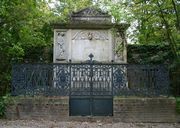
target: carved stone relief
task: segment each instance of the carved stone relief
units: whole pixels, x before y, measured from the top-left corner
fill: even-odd
[[[78,12],[72,14],[72,16],[109,16],[108,13],[103,12],[99,10],[92,8],[86,8]]]
[[[87,23],[103,24],[107,24],[105,23],[110,24],[111,22],[111,16],[107,14],[109,13],[102,12],[101,10],[100,10],[92,8],[88,8],[81,10],[82,11],[72,13],[71,18],[71,22],[76,23],[82,24]]]
[[[65,32],[57,32],[57,36],[56,43],[57,47],[56,45],[57,48],[56,51],[56,60],[65,60]]]
[[[115,53],[115,59],[118,60],[122,60],[123,62],[124,58],[124,53],[123,55],[124,47],[125,47],[124,44],[125,43],[124,40],[124,35],[122,31],[117,31],[115,37],[115,51],[114,49]]]
[[[73,35],[72,41],[73,40],[108,40],[108,33],[104,31],[80,31],[76,33]]]

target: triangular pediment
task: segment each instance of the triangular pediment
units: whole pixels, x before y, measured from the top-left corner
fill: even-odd
[[[105,17],[109,17],[111,16],[107,14],[109,13],[106,13],[100,10],[101,9],[90,8],[86,8],[77,12],[72,13],[72,15],[70,16],[75,17],[101,17],[101,16]]]
[[[71,21],[72,23],[81,24],[110,24],[111,22],[111,16],[107,13],[104,12],[99,9],[93,8],[86,8],[84,9],[83,9],[77,12],[72,13],[71,16]]]

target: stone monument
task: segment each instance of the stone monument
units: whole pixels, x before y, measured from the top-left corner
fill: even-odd
[[[107,63],[109,62],[122,63],[126,63],[127,61],[127,57],[126,44],[127,44],[125,36],[125,33],[126,29],[130,26],[127,24],[115,24],[111,22],[111,16],[97,9],[91,8],[86,8],[82,10],[81,11],[72,13],[70,17],[70,22],[66,24],[60,23],[58,23],[54,24],[54,45],[53,62],[56,63],[64,63],[69,61],[70,60],[73,62],[83,62],[89,59],[88,55],[92,53],[95,57],[93,59],[99,62],[103,62]]]

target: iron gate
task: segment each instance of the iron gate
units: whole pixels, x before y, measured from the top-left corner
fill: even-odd
[[[86,115],[105,116],[112,116],[113,110],[113,100],[112,71],[112,67],[109,65],[94,65],[92,59],[93,55],[91,53],[90,57],[90,60],[88,64],[78,65],[72,65],[71,68],[71,80],[72,78],[70,89],[70,115]]]

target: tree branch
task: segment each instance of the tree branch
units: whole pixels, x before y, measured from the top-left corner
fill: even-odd
[[[176,25],[177,30],[180,31],[180,19],[178,14],[179,14],[178,10],[177,10],[175,1],[173,0],[172,1],[173,7],[175,11],[176,19],[177,20]]]
[[[173,53],[175,57],[178,57],[177,53],[177,49],[176,51],[177,47],[173,37],[169,28],[169,25],[164,16],[160,3],[159,4],[158,0],[157,1],[157,6],[158,6],[161,17],[161,18],[163,21],[162,22],[164,23],[166,30],[167,37],[171,47]]]

